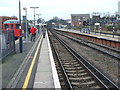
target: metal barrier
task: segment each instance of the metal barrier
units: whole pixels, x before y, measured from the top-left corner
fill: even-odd
[[[11,30],[6,31],[0,30],[0,60],[1,60],[5,57],[11,53],[15,51],[15,43],[14,32],[15,31]]]

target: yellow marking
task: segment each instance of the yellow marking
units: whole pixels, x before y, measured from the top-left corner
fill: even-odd
[[[32,71],[36,58],[37,54],[39,50],[42,39],[43,38],[41,38],[38,46],[34,56],[31,64],[29,69],[25,80],[23,85],[22,90],[26,90],[26,87],[27,89],[28,84]]]

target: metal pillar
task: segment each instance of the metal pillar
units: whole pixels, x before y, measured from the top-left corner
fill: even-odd
[[[29,7],[34,9],[34,27],[35,25],[35,9],[40,8],[38,7]]]

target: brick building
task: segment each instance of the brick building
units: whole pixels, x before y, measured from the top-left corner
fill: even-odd
[[[79,26],[83,24],[83,21],[86,21],[90,19],[90,14],[71,14],[71,25],[77,27],[75,26]]]
[[[12,17],[4,16],[0,16],[0,31],[2,29],[2,25],[4,21],[12,19],[17,20],[19,19],[16,17]]]

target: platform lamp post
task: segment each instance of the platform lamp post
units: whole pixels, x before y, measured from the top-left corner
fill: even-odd
[[[35,25],[35,9],[40,8],[38,7],[29,7],[33,9],[34,9],[34,27]]]
[[[96,26],[94,24],[94,34],[96,34]]]
[[[114,31],[115,27],[113,25],[113,37],[114,39],[114,35],[115,29]]]
[[[38,20],[39,18],[39,17],[41,14],[35,14],[38,15]]]
[[[26,42],[28,39],[28,33],[27,20],[27,8],[25,7],[22,9],[25,10],[25,15],[26,13],[25,17],[26,15],[25,23],[26,21]]]
[[[19,22],[21,25],[21,4],[20,0],[19,1]]]
[[[22,52],[22,36],[20,34],[19,41],[19,48],[21,54]],[[20,0],[19,1],[19,22],[21,26],[21,4]],[[18,28],[21,29],[21,27]],[[22,34],[22,31],[21,32]]]
[[[102,27],[100,25],[99,30],[100,36],[101,34]]]

